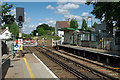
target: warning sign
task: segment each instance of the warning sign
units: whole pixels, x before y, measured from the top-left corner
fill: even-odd
[[[18,45],[21,44],[23,44],[23,39],[18,39]]]
[[[21,44],[19,44],[19,50],[23,50],[23,45]]]

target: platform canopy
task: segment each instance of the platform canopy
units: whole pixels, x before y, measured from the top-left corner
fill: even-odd
[[[77,30],[79,29],[75,29],[73,28],[68,27],[66,28],[62,28],[58,30],[65,31],[72,31]]]

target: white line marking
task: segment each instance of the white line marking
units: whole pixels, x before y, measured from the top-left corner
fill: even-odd
[[[56,80],[61,80],[48,68],[37,56],[33,53],[32,53],[35,58],[45,67],[48,71]]]

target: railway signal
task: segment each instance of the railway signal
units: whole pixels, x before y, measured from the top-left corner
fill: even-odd
[[[22,37],[22,33],[21,28],[23,27],[24,17],[24,8],[20,7],[17,7],[16,10],[16,21],[18,22],[19,32],[19,37],[18,42],[20,53],[19,51],[20,57],[22,57],[23,43]]]

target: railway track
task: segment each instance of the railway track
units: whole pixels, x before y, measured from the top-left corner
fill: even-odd
[[[50,58],[54,61],[59,64],[66,69],[76,76],[81,79],[101,79],[99,80],[104,79],[116,79],[110,76],[105,75],[96,71],[94,71],[90,68],[82,65],[78,63],[73,60],[71,60],[67,58],[57,54],[54,52],[51,53],[52,50],[49,50],[45,48],[43,50],[41,47],[39,51],[41,51]]]
[[[81,79],[101,79],[99,80],[104,79],[108,79],[106,80],[110,79],[112,80],[112,79],[116,80],[115,79],[117,80],[119,77],[119,73],[118,71],[114,71],[108,68],[103,67],[105,68],[101,67],[103,66],[96,65],[88,61],[84,60],[72,55],[69,53],[63,51],[59,51],[59,52],[49,48],[44,47],[44,48],[39,47],[39,49],[34,47],[34,48],[45,55],[50,59],[56,63],[58,64],[65,69],[70,72],[78,78]],[[103,70],[103,72],[99,71],[102,70]],[[110,75],[110,74],[114,74],[115,75]],[[64,55],[62,54],[60,53],[64,53]]]
[[[64,79],[62,80],[67,79],[72,79],[76,80],[78,78],[72,74],[71,73],[67,71],[59,65],[55,63],[45,56],[46,55],[41,54],[41,52],[37,51],[35,48],[31,47],[26,47],[24,48],[27,52],[27,49],[29,53],[33,53],[41,60],[42,60],[43,63],[56,75],[59,79]]]
[[[73,64],[78,65],[76,66],[81,65],[82,66],[91,72],[95,74],[99,74],[104,76],[110,79],[120,79],[120,72],[119,71],[115,71],[115,70],[105,66],[99,65],[89,61],[82,59],[79,58],[75,56],[71,55],[68,53],[64,54],[66,55],[59,54],[61,53],[58,54],[58,52],[54,51],[51,49],[45,48],[44,46],[44,50],[45,49],[48,51],[52,51],[52,53],[56,54],[57,52],[57,55],[61,56],[63,56],[61,57],[66,59],[67,57],[67,60],[73,62]]]

